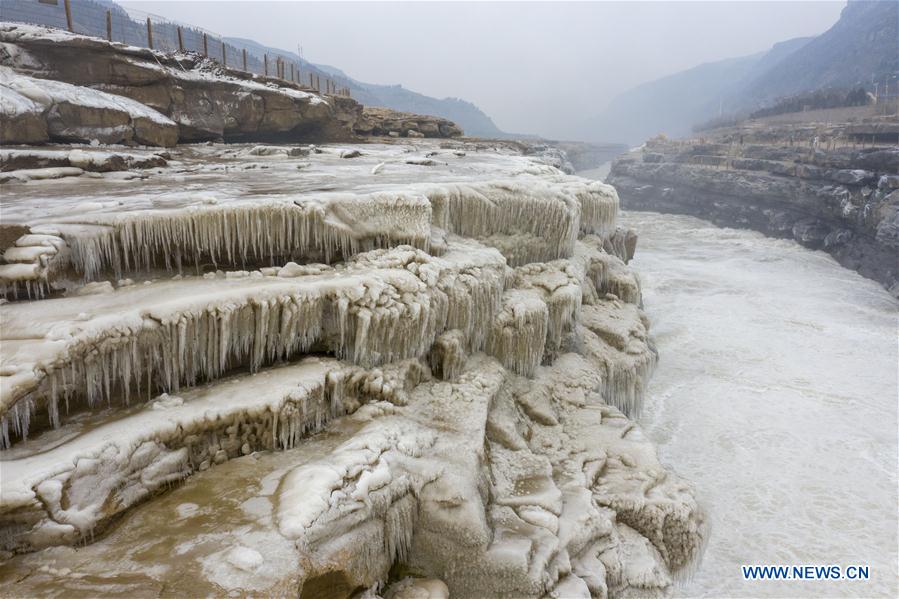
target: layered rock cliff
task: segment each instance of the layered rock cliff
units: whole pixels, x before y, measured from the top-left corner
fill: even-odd
[[[362,105],[347,96],[320,93],[284,79],[260,76],[229,68],[193,52],[170,54],[42,27],[8,23],[0,24],[0,133],[5,143],[81,142],[128,143],[165,146],[206,140],[303,142],[350,141],[362,136],[395,133],[399,136],[448,137],[461,135],[461,130],[445,119],[397,113],[385,109],[364,115]]]
[[[899,146],[888,143],[897,136],[896,119],[883,119],[837,126],[752,124],[741,128],[720,130],[701,140],[671,141],[660,137],[649,141],[640,149],[620,157],[613,165],[608,181],[616,187],[625,208],[686,214],[706,219],[722,226],[750,228],[772,236],[791,238],[808,247],[829,252],[839,263],[883,284],[895,295],[899,295]]]
[[[705,538],[704,517],[689,486],[664,468],[634,421],[656,358],[636,276],[625,264],[635,239],[616,227],[618,196],[610,186],[570,176],[511,147],[407,140],[392,145],[312,146],[193,145],[161,153],[113,148],[22,149],[5,154],[10,173],[3,192],[16,198],[4,212],[7,298],[2,305],[0,433],[0,542],[4,551],[0,579],[14,596],[73,591],[97,596],[148,593],[349,596],[362,592],[392,596],[598,597],[664,593],[697,560]],[[76,169],[61,181],[43,174]]]

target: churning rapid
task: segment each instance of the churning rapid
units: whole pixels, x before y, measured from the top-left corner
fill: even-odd
[[[633,265],[643,281],[645,304],[661,356],[641,421],[648,435],[659,445],[660,459],[696,485],[698,496],[711,515],[711,535],[703,561],[695,575],[675,593],[680,596],[897,596],[897,499],[897,303],[878,284],[840,267],[824,253],[808,251],[791,241],[770,239],[753,232],[719,228],[692,217],[626,212],[622,222],[640,233],[640,243]],[[775,564],[870,565],[869,581],[743,582],[741,564]]]

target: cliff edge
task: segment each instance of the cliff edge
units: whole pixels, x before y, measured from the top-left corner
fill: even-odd
[[[613,165],[608,181],[617,188],[624,208],[692,215],[723,226],[754,229],[770,236],[792,238],[808,248],[826,251],[844,266],[882,283],[894,295],[899,297],[899,144],[895,143],[899,127],[894,117],[839,125],[753,124],[711,132],[708,138],[676,141],[660,138],[649,140],[642,148],[620,157]]]

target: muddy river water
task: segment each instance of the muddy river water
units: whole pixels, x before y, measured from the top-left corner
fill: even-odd
[[[663,462],[694,483],[713,524],[709,543],[699,570],[676,591],[678,596],[890,596],[897,596],[897,302],[876,283],[843,268],[824,253],[808,251],[791,241],[770,239],[754,232],[720,228],[695,218],[650,213],[625,213],[621,223],[639,231],[638,254],[631,264],[643,279],[645,307],[652,321],[660,358],[640,422],[657,445]],[[744,581],[741,566],[754,564],[869,566],[868,581]]]

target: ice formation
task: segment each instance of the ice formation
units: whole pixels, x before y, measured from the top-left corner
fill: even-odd
[[[49,292],[51,275],[57,270],[58,265],[66,262],[68,247],[57,231],[53,229],[34,227],[28,233],[17,238],[12,245],[4,250],[2,256],[3,262],[0,266],[0,295],[7,297],[19,297],[23,291],[29,299],[42,297]]]
[[[460,141],[445,147],[416,140],[399,146],[367,144],[349,161],[346,147],[209,147],[178,151],[146,183],[154,192],[84,204],[91,182],[80,176],[72,189],[21,183],[10,213],[25,228],[4,251],[2,272],[10,301],[2,304],[0,502],[0,539],[9,571],[38,570],[17,586],[24,594],[77,579],[81,589],[96,594],[156,588],[157,584],[191,593],[378,595],[386,597],[573,597],[663,593],[697,560],[705,539],[704,518],[689,486],[664,470],[634,421],[657,356],[642,312],[639,281],[626,265],[635,239],[616,227],[617,195],[609,186],[565,175],[508,147],[488,152]],[[180,528],[164,534],[171,547],[150,566],[126,538],[152,521],[167,527],[166,497],[196,498],[176,504]],[[210,513],[234,525],[213,538],[198,523]],[[56,546],[83,542],[82,555],[123,557],[76,560]],[[268,186],[260,170],[283,176],[278,187]],[[123,523],[103,538],[95,538],[117,517]],[[228,492],[200,491],[214,480]],[[154,497],[142,511],[129,508]]]

